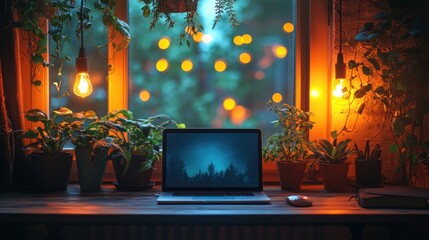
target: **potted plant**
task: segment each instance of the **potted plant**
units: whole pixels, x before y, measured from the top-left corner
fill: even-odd
[[[64,151],[64,147],[71,137],[72,129],[81,123],[78,121],[72,121],[73,113],[70,109],[63,107],[53,111],[49,119],[46,113],[38,109],[31,109],[25,113],[25,118],[29,121],[39,124],[35,129],[30,129],[24,133],[21,137],[33,140],[33,142],[25,146],[28,156],[31,172],[34,178],[35,184],[43,191],[49,192],[54,191],[61,191],[67,189],[72,163],[72,154]]]
[[[78,128],[73,129],[73,133],[71,139],[72,142],[75,147],[75,154],[77,169],[81,191],[88,192],[93,192],[100,191],[107,163],[107,158],[108,148],[93,148],[96,142],[108,136],[109,129],[99,122],[96,113],[93,111],[86,111],[86,112],[75,113],[75,117],[82,120],[82,126]],[[86,121],[92,121],[87,124]],[[85,123],[88,126],[84,127]]]
[[[355,152],[358,155],[355,159],[355,173],[356,183],[358,187],[378,187],[383,186],[381,153],[381,149],[379,144],[375,144],[371,150],[369,140],[367,140],[365,146],[364,150],[360,149],[356,143],[354,144]]]
[[[315,160],[313,163],[317,162],[318,164],[320,173],[323,180],[325,190],[330,191],[336,192],[340,192],[344,190],[347,184],[347,177],[349,165],[346,161],[349,156],[354,153],[354,150],[347,147],[351,140],[347,139],[337,142],[336,138],[332,140],[332,144],[328,139],[320,139],[319,141],[315,141],[311,148]]]
[[[132,112],[128,110],[122,110],[118,111],[114,111],[101,118],[100,122],[110,129],[110,136],[100,140],[95,143],[95,148],[105,147],[109,147],[109,159],[113,159],[113,165],[117,181],[116,185],[118,189],[129,190],[133,190],[144,189],[152,186],[150,181],[152,174],[154,163],[161,159],[162,130],[168,126],[173,125],[177,127],[184,127],[184,124],[178,124],[166,115],[162,114],[149,117],[145,119],[138,119],[134,120]]]
[[[418,9],[425,9],[426,1],[413,1],[412,4],[405,0],[398,1],[381,1],[375,5],[378,10],[371,20],[363,23],[354,37],[354,41],[347,41],[354,47],[353,58],[348,61],[349,77],[347,86],[343,88],[344,95],[349,103],[360,103],[356,108],[357,117],[365,111],[370,111],[378,117],[371,124],[375,126],[381,126],[379,132],[384,141],[390,143],[389,150],[397,156],[391,160],[395,169],[392,182],[404,185],[413,185],[416,177],[416,168],[419,164],[418,157],[422,152],[420,144],[427,140],[427,118],[429,111],[429,82],[427,75],[429,52],[428,24],[426,12]]]
[[[307,164],[308,151],[311,143],[308,139],[308,134],[314,123],[310,119],[312,113],[303,111],[294,106],[284,103],[279,106],[270,100],[268,103],[269,109],[279,116],[277,120],[273,121],[275,127],[280,127],[279,131],[275,133],[267,139],[266,144],[263,149],[263,157],[265,162],[272,161],[276,161],[281,188],[285,190],[297,191],[300,190],[303,177]]]

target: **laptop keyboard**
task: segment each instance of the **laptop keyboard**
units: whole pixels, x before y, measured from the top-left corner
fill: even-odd
[[[251,192],[241,192],[223,193],[197,193],[179,192],[175,192],[171,195],[175,196],[188,197],[239,197],[237,196],[244,197],[250,197],[255,196],[255,194]]]

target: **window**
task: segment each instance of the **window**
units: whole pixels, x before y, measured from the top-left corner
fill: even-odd
[[[204,28],[192,37],[190,46],[178,46],[179,35],[185,33],[186,26],[179,20],[172,29],[168,29],[161,19],[155,30],[149,32],[149,20],[142,18],[141,5],[138,1],[129,1],[129,24],[131,29],[132,41],[129,47],[129,56],[128,71],[129,77],[128,108],[133,111],[136,117],[145,118],[153,114],[164,113],[176,120],[184,123],[189,127],[221,127],[262,128],[265,137],[271,135],[274,129],[270,122],[277,118],[267,110],[266,102],[271,99],[277,102],[287,102],[294,105],[295,93],[295,44],[296,6],[295,1],[263,0],[254,1],[246,0],[236,1],[236,7],[241,25],[234,30],[225,19],[213,29],[211,28],[214,17],[214,1],[200,0],[198,4],[199,16]],[[181,19],[181,17],[172,15],[176,19]]]
[[[266,1],[260,0],[256,1],[244,0],[235,3],[241,25],[234,30],[225,19],[213,29],[211,28],[214,18],[213,1],[200,0],[199,5],[200,20],[206,29],[191,38],[191,46],[178,46],[179,35],[185,31],[184,23],[178,21],[173,29],[169,29],[160,21],[155,30],[149,31],[149,21],[142,16],[141,7],[142,3],[135,1],[128,1],[128,15],[132,39],[128,51],[128,65],[116,60],[115,67],[128,69],[128,82],[118,83],[126,87],[128,108],[134,112],[136,118],[162,113],[168,114],[175,120],[185,123],[189,127],[253,127],[262,128],[265,137],[271,135],[274,130],[271,121],[275,119],[274,115],[268,111],[265,103],[270,99],[280,102],[285,101],[293,104],[295,97],[295,46],[296,4],[295,0],[284,1],[274,0]],[[73,64],[65,64],[62,70],[62,76],[57,75],[61,62],[52,56],[50,60],[56,66],[50,69],[50,108],[54,109],[64,105],[75,111],[94,109],[101,117],[108,112],[108,98],[112,98],[108,93],[107,68],[108,64],[106,47],[96,47],[106,43],[102,40],[107,38],[107,29],[95,24],[85,31],[85,47],[88,58],[90,75],[94,90],[93,94],[83,99],[74,95],[72,89],[76,71]],[[73,63],[77,56],[80,45],[78,38],[73,38],[62,53],[70,58]],[[74,31],[78,24],[77,17],[73,17],[68,31]],[[91,14],[94,21],[100,21],[100,13],[94,10]],[[51,39],[50,52],[55,53],[55,44]],[[111,88],[110,95],[116,95],[116,88]],[[71,95],[64,97],[65,90]],[[174,18],[180,20],[180,15]],[[58,92],[57,85],[61,85]]]

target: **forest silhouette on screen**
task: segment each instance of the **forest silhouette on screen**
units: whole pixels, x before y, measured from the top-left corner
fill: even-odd
[[[193,176],[189,176],[185,163],[182,159],[175,157],[169,163],[168,175],[171,187],[180,187],[184,186],[191,187],[229,187],[257,186],[258,180],[258,173],[249,164],[245,169],[241,169],[231,161],[225,170],[217,170],[214,162],[212,161],[208,164],[205,171],[199,169],[198,173]]]

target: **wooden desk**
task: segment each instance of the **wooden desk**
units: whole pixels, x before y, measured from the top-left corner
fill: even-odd
[[[429,224],[429,210],[389,209],[362,209],[354,199],[350,200],[354,192],[340,193],[333,193],[325,191],[320,185],[304,186],[301,192],[314,200],[314,206],[307,208],[298,208],[290,206],[285,202],[285,197],[291,192],[283,191],[277,186],[266,186],[265,190],[272,200],[272,204],[264,205],[157,205],[155,194],[161,190],[157,185],[153,189],[137,192],[118,192],[113,185],[104,185],[101,193],[81,193],[78,185],[70,184],[66,192],[62,192],[46,194],[34,193],[6,193],[0,194],[0,226],[27,226],[33,224],[45,224],[54,233],[50,236],[56,236],[55,232],[65,225],[114,225],[165,226],[305,226],[347,226],[355,238],[359,240],[363,227],[370,225],[382,225],[392,230],[390,237],[400,236],[393,231],[415,224]]]

